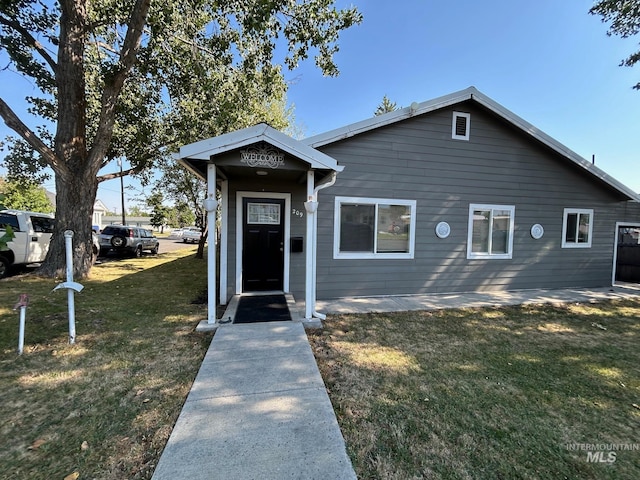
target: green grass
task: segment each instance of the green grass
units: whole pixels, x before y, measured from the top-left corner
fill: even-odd
[[[563,307],[535,306],[512,308],[454,310],[450,311],[330,316],[323,330],[310,337],[359,479],[640,479],[640,450],[617,452],[615,462],[587,462],[587,451],[568,449],[567,444],[624,444],[640,449],[640,300]]]
[[[359,479],[640,479],[640,451],[619,451],[613,463],[587,463],[587,452],[566,449],[569,444],[640,444],[640,300],[584,305],[455,310],[435,312],[330,316],[324,330],[309,335]],[[206,262],[192,258],[195,246],[177,252],[97,265],[76,299],[77,342],[69,346],[66,293],[51,291],[57,281],[28,276],[0,280],[0,479],[150,479],[212,337],[194,332],[195,325],[206,316],[206,305],[191,303],[206,287]],[[30,294],[24,355],[17,356],[18,313],[11,309],[22,292]]]
[[[135,479],[150,478],[179,413],[211,339],[211,335],[194,333],[198,320],[206,318],[206,305],[190,303],[206,288],[206,262],[192,257],[195,247],[176,252],[96,265],[90,278],[81,282],[86,288],[75,297],[77,338],[75,345],[68,345],[67,295],[64,291],[51,292],[57,281],[29,276],[9,278],[0,282],[0,419],[0,439],[0,478],[25,479],[79,478],[84,479]],[[18,313],[11,309],[21,293],[28,293],[30,300],[26,317],[25,351],[21,357],[17,355]]]

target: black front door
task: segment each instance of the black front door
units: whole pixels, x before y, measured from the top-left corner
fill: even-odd
[[[284,259],[284,200],[260,198],[243,198],[243,246],[242,265],[243,291],[283,291]]]

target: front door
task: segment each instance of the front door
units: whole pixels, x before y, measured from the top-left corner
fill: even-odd
[[[242,283],[244,292],[267,291],[283,291],[284,261],[284,212],[285,203],[284,199],[262,198],[243,198],[243,239],[242,262]]]

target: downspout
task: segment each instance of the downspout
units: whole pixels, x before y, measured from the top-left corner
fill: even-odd
[[[317,270],[317,218],[318,192],[323,189],[333,186],[335,184],[337,177],[337,172],[333,171],[329,181],[315,187],[312,197],[308,202],[305,202],[305,207],[310,214],[313,215],[313,232],[311,241],[312,255],[312,282],[311,287],[312,293],[311,297],[312,301],[312,317],[318,318],[322,320],[326,320],[326,315],[316,311],[316,292]]]

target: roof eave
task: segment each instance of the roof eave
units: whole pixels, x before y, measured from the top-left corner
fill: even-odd
[[[310,147],[317,148],[346,139],[365,132],[466,101],[473,100],[515,126],[536,140],[550,148],[571,161],[612,188],[616,190],[631,200],[640,201],[640,195],[624,185],[579,155],[490,98],[483,94],[474,87],[469,88],[404,108],[382,115],[368,119],[318,135],[312,136],[302,141]]]
[[[308,163],[312,168],[332,170],[340,172],[344,169],[331,157],[308,146],[265,124],[260,124],[249,128],[229,133],[181,147],[178,155],[179,159],[209,160],[214,156],[260,142],[264,141]]]

